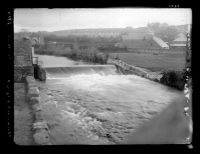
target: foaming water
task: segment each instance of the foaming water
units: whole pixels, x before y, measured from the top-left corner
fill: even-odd
[[[77,74],[79,75],[68,76],[70,77],[56,78],[48,78],[49,80],[56,79],[55,85],[56,84],[65,85],[66,88],[76,90],[78,93],[78,90],[82,90],[88,92],[95,92],[101,95],[109,100],[126,101],[134,101],[143,103],[149,100],[153,100],[160,103],[164,103],[168,102],[175,97],[181,93],[177,92],[179,91],[173,90],[165,86],[155,82],[151,81],[148,80],[135,75],[112,75],[90,74],[91,75],[83,74]]]
[[[52,62],[50,61],[44,65],[47,73],[47,79],[43,86],[41,89],[41,98],[44,106],[43,109],[44,115],[51,127],[50,130],[56,144],[68,144],[84,143],[95,144],[95,140],[99,143],[116,143],[121,142],[126,135],[133,131],[142,123],[147,120],[150,120],[153,116],[162,111],[171,102],[178,97],[183,97],[183,93],[174,89],[167,87],[163,85],[135,75],[122,75],[117,73],[115,66],[103,65],[87,65],[83,64],[74,66],[73,62],[55,57],[51,57]],[[53,63],[59,63],[59,60],[63,60],[62,66],[54,65]],[[50,57],[45,56],[42,58],[48,61]]]

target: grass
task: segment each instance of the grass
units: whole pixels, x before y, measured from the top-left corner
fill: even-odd
[[[183,70],[185,67],[185,56],[184,52],[182,53],[178,52],[180,53],[161,53],[157,54],[137,53],[110,53],[111,57],[114,57],[118,55],[119,58],[123,61],[131,65],[133,65],[151,70],[152,71],[172,70],[179,71]]]

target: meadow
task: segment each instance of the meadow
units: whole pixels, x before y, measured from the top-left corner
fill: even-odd
[[[178,52],[176,53],[168,51],[170,52],[168,53],[159,53],[155,54],[151,53],[110,53],[110,57],[114,57],[118,56],[121,60],[131,65],[132,65],[148,69],[152,71],[173,70],[178,71],[179,71],[183,70],[185,67],[185,53],[183,52]]]

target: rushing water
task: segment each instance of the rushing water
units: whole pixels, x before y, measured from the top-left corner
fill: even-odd
[[[142,123],[151,119],[155,115],[160,112],[174,99],[178,97],[182,97],[182,93],[176,90],[172,89],[160,84],[140,77],[135,75],[121,75],[117,73],[114,66],[94,66],[82,64],[81,66],[71,66],[78,63],[69,60],[51,56],[39,56],[39,59],[43,61],[43,65],[47,67],[47,81],[41,87],[42,97],[44,109],[44,113],[49,124],[55,144],[113,144],[121,142],[126,135],[133,131]]]

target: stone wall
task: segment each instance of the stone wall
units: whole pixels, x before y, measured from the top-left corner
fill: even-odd
[[[25,82],[26,75],[27,76],[33,76],[34,74],[34,70],[33,66],[20,66],[22,67],[18,66],[15,66],[14,69],[14,82]]]
[[[19,39],[15,39],[14,42],[14,82],[23,82],[25,81],[25,77],[29,75],[29,76],[33,76],[34,74],[34,69],[32,65],[32,58],[31,41],[27,39],[21,38]]]
[[[28,55],[24,54],[26,55],[20,54],[18,54],[14,56],[14,66],[32,66],[32,58],[30,54]]]
[[[27,99],[31,106],[33,111],[34,117],[34,122],[32,126],[32,130],[34,131],[33,136],[35,143],[39,145],[51,145],[50,138],[50,134],[49,129],[47,123],[44,119],[43,115],[42,114],[42,109],[40,99],[40,93],[35,80],[32,76],[28,76],[26,77],[27,93]]]
[[[138,67],[136,67],[132,65],[130,65],[120,60],[110,59],[108,61],[108,64],[114,64],[116,66],[117,70],[123,74],[134,74],[148,79],[154,81],[160,82],[160,80],[162,76],[163,75],[157,72],[152,72],[149,70]]]

